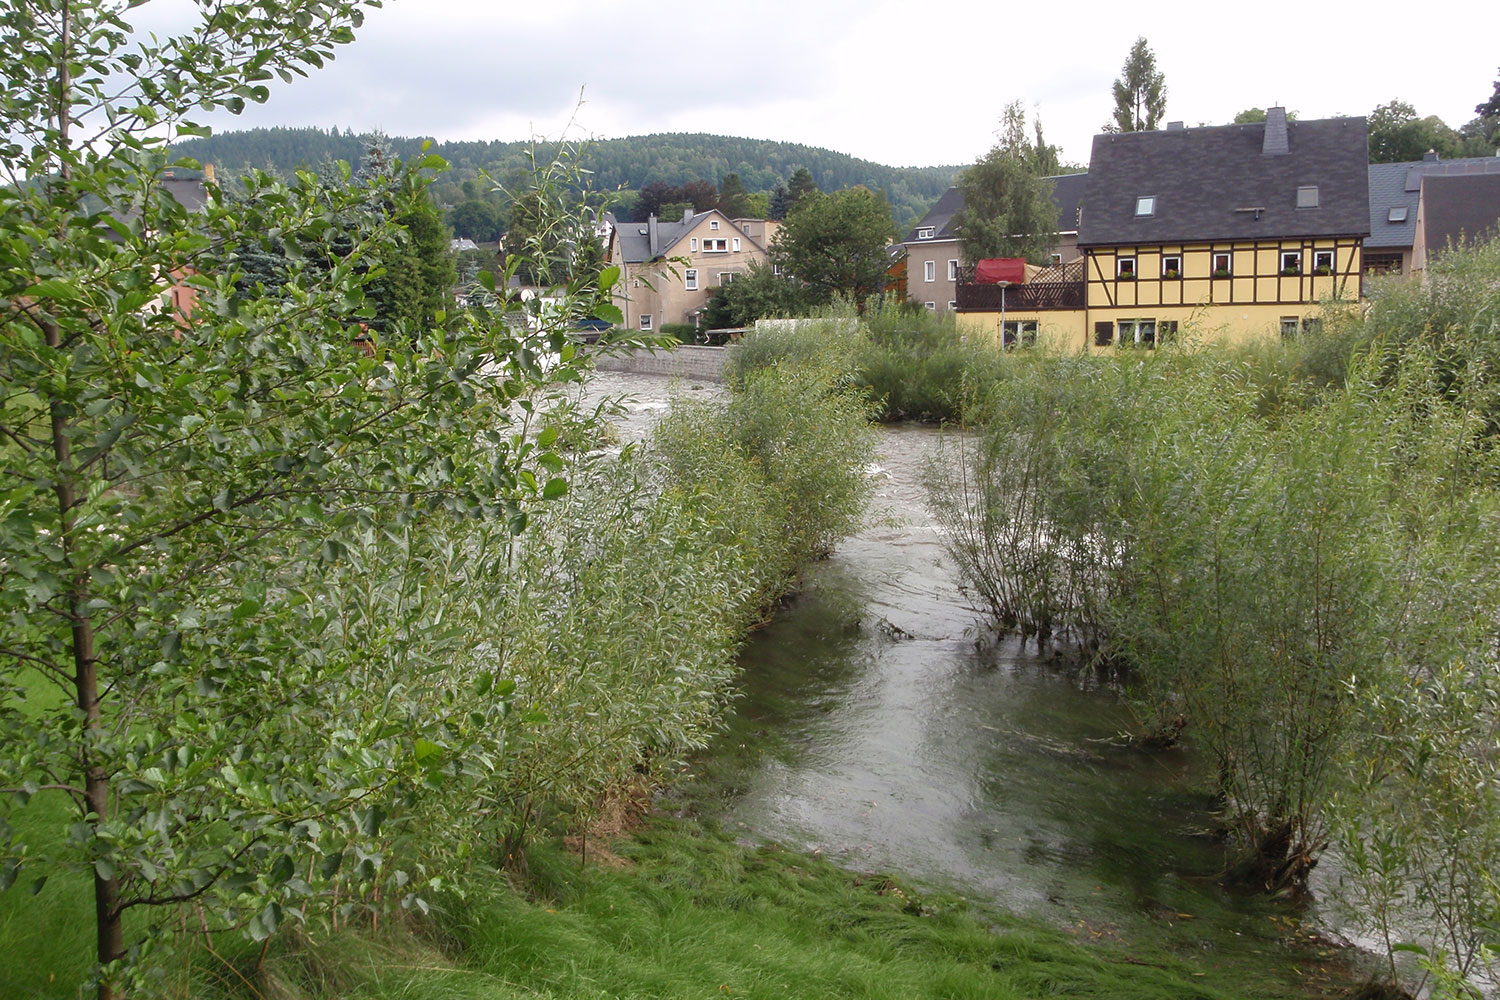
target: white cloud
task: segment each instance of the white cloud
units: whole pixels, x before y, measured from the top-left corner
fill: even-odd
[[[1002,106],[1017,97],[1040,113],[1048,136],[1071,160],[1086,161],[1092,136],[1110,117],[1109,87],[1137,33],[1146,35],[1168,80],[1168,118],[1194,123],[1225,123],[1240,109],[1279,101],[1307,117],[1363,113],[1396,97],[1460,126],[1488,94],[1497,70],[1491,45],[1494,14],[1488,1],[1460,0],[1425,18],[1367,2],[1357,17],[1280,18],[1235,5],[1208,6],[1152,24],[1112,3],[996,5],[968,0],[922,5],[884,0],[819,2],[776,0],[754,7],[689,4],[680,0],[559,0],[523,6],[466,0],[399,0],[371,13],[358,38],[324,72],[275,90],[269,105],[213,120],[218,129],[264,124],[337,126],[452,139],[516,139],[560,131],[585,92],[579,123],[602,137],[665,131],[702,131],[809,143],[892,164],[964,163],[988,148]],[[181,16],[184,0],[165,0],[162,10]]]

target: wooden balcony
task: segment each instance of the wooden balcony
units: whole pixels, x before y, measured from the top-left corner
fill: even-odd
[[[1003,308],[1009,312],[1032,312],[1083,309],[1085,302],[1085,262],[1081,259],[1067,264],[1041,269],[1031,281],[1003,288]],[[972,267],[960,268],[956,295],[957,311],[1000,312],[1002,307],[1002,286],[990,284],[976,284]]]

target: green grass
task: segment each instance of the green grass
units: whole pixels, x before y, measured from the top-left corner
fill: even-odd
[[[862,875],[775,846],[747,847],[688,822],[657,820],[618,849],[626,867],[588,866],[552,845],[533,849],[527,883],[520,890],[497,877],[468,886],[467,898],[456,904],[427,937],[404,931],[305,939],[275,948],[255,992],[226,971],[200,975],[193,996],[307,998],[508,1000],[523,997],[557,1000],[845,997],[904,1000],[968,997],[1025,1000],[1054,996],[1119,1000],[1207,1000],[1288,995],[1247,981],[1243,969],[1233,973],[1193,967],[1163,956],[1083,944],[1042,924],[986,912],[955,897],[920,891],[884,875]]]

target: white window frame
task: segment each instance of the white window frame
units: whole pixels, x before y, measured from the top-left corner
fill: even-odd
[[[1117,271],[1117,278],[1128,272],[1134,276],[1138,277],[1137,262],[1137,258],[1133,255],[1124,255],[1116,257]]]
[[[1211,262],[1210,277],[1214,276],[1220,269],[1217,265],[1220,258],[1224,259],[1226,266],[1222,269],[1227,272],[1226,278],[1232,278],[1234,274],[1233,259],[1233,252],[1216,252],[1211,254]]]
[[[737,237],[732,239],[731,246],[733,252],[741,252],[741,239]]]
[[[1062,263],[1062,255],[1059,253],[1052,253],[1049,258],[1051,266],[1060,266]]]
[[[709,226],[711,231],[717,231],[719,228],[719,221],[715,219],[716,220],[710,220]]]
[[[732,271],[721,271],[717,277],[718,285],[721,287],[731,284],[738,276],[738,272]]]
[[[1291,270],[1295,270],[1300,274],[1302,270],[1302,255],[1301,251],[1281,251],[1279,255],[1280,266],[1279,273]]]
[[[958,281],[959,259],[948,259],[947,280],[952,281]]]
[[[922,227],[917,229],[915,237],[919,240],[929,240],[934,238],[935,232],[935,227]]]
[[[1336,254],[1334,250],[1329,249],[1327,250],[1314,250],[1313,255],[1314,264],[1312,269],[1314,273],[1321,267],[1326,267],[1331,275],[1336,269]]]
[[[1176,270],[1178,279],[1182,277],[1182,256],[1179,254],[1164,254],[1162,257],[1162,276],[1165,280],[1168,270]],[[1174,266],[1168,262],[1176,262]]]
[[[925,309],[929,311],[936,311],[936,303],[933,301],[927,301],[923,303]]]
[[[1002,350],[1014,350],[1018,348],[1027,348],[1035,346],[1039,332],[1039,324],[1037,320],[1006,320],[1000,328]]]
[[[1147,196],[1138,196],[1136,200],[1135,217],[1145,217],[1154,216],[1156,204],[1156,195],[1149,195]]]
[[[696,237],[692,237],[690,240],[690,251],[697,251],[699,248],[699,239]]]
[[[705,238],[702,242],[702,252],[707,253],[728,253],[728,240],[721,238]]]
[[[936,280],[936,262],[930,260],[924,262],[924,281],[928,282],[932,282]]]
[[[695,291],[699,289],[698,280],[698,271],[695,267],[684,270],[684,275],[685,289],[691,291]]]
[[[646,313],[642,313],[639,318],[640,331],[651,331],[653,328],[653,318],[652,314]]]
[[[949,300],[947,305],[948,311],[956,311],[957,307],[957,303],[956,300]]]

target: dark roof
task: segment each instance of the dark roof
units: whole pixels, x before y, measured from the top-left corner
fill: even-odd
[[[911,243],[958,239],[958,235],[951,227],[952,218],[964,209],[964,198],[960,187],[950,187],[933,207],[908,234],[904,242]],[[1088,175],[1085,171],[1071,174],[1048,176],[1053,183],[1052,199],[1058,210],[1057,233],[1077,232],[1079,213]],[[917,230],[929,227],[934,228],[934,235],[928,240],[918,240]]]
[[[1496,237],[1500,217],[1500,173],[1466,175],[1458,174],[1424,176],[1422,181],[1423,219],[1425,242],[1429,255],[1450,245],[1472,244]]]
[[[1417,209],[1422,177],[1432,175],[1464,175],[1500,173],[1500,156],[1376,164],[1368,165],[1370,213],[1370,234],[1363,243],[1368,248],[1411,248],[1415,238]],[[1392,222],[1390,218],[1392,208],[1406,208],[1405,219]]]
[[[958,238],[950,228],[951,219],[964,208],[964,198],[961,190],[955,186],[948,189],[908,234],[905,242],[910,243],[918,242],[917,231],[928,227],[934,230],[933,240],[949,240]]]
[[[207,201],[207,193],[203,178],[178,178],[167,176],[161,180],[162,190],[187,210],[196,212],[203,209]]]
[[[1057,231],[1061,233],[1072,233],[1078,231],[1080,223],[1082,206],[1089,176],[1087,171],[1050,177],[1054,184],[1052,198],[1058,209],[1059,217]]]
[[[1362,235],[1369,232],[1367,128],[1363,117],[1288,122],[1286,153],[1265,153],[1265,123],[1099,135],[1093,141],[1079,245],[1114,245],[1238,239]],[[1317,185],[1319,207],[1297,209],[1298,187]],[[1154,215],[1136,216],[1137,198],[1155,196]]]
[[[653,249],[650,232],[652,221],[637,223],[615,221],[612,215],[608,217],[615,227],[623,260],[628,263],[642,263],[668,255],[672,248],[703,220],[712,214],[731,222],[728,217],[714,208],[673,221],[655,220],[656,240]],[[743,239],[760,248],[760,243],[736,227],[732,233],[725,231],[725,235]]]

